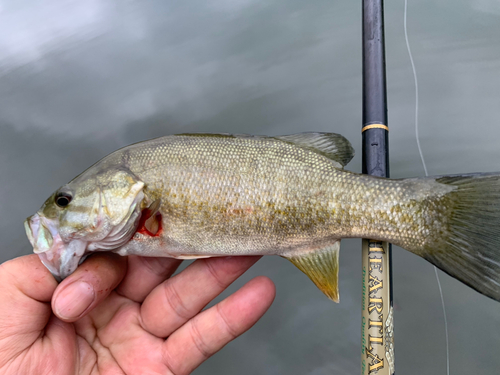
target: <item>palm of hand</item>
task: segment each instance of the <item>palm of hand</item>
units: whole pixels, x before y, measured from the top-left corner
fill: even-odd
[[[196,261],[175,277],[169,278],[180,262],[175,260],[132,257],[128,258],[128,270],[123,258],[100,255],[85,262],[77,271],[58,286],[56,282],[35,256],[22,257],[3,264],[0,268],[0,283],[8,286],[0,292],[0,371],[5,374],[187,374],[227,343],[247,330],[264,314],[274,298],[274,285],[266,278],[260,277],[253,280],[225,300],[206,310],[200,312],[206,305],[254,263],[258,258],[219,258]],[[80,291],[91,288],[89,304],[79,303],[86,298]]]
[[[82,319],[74,323],[74,332],[70,333],[75,350],[82,359],[83,367],[80,371],[86,374],[139,374],[147,367],[150,373],[164,374],[170,372],[168,363],[164,357],[164,339],[157,337],[150,333],[141,326],[140,305],[113,292],[102,304],[102,309],[110,309],[116,312],[111,316],[98,316],[98,312],[94,311]],[[75,360],[71,360],[68,367],[74,366]],[[61,372],[65,374],[70,372]]]

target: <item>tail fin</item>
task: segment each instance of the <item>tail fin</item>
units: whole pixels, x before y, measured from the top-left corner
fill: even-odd
[[[448,223],[448,238],[442,238],[439,245],[426,247],[423,257],[445,272],[463,282],[479,292],[495,300],[500,301],[500,174],[475,174],[437,177],[436,182],[455,187],[447,196],[452,207],[451,216]]]

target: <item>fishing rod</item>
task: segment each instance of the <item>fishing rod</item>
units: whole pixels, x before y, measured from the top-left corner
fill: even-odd
[[[389,243],[367,239],[363,239],[362,246],[362,313],[361,336],[361,375],[394,375],[393,299],[392,294],[392,249]],[[362,173],[382,177],[389,177],[388,132],[385,57],[383,7],[383,0],[363,0],[363,30],[362,34],[363,42],[363,105],[362,128]]]

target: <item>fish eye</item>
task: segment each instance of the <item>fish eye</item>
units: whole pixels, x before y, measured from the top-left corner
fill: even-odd
[[[72,196],[68,193],[64,192],[60,192],[56,195],[55,199],[55,203],[60,207],[65,207],[71,202],[72,198]]]

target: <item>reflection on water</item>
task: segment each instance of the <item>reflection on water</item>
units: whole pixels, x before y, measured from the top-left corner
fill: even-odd
[[[81,2],[27,0],[3,3],[0,12],[0,116],[1,234],[3,241],[2,261],[31,251],[21,225],[25,217],[33,213],[53,190],[106,154],[123,145],[156,136],[181,132],[226,132],[264,134],[286,134],[310,130],[339,132],[351,140],[358,154],[348,168],[360,172],[361,82],[361,1],[258,1],[120,2],[112,4],[101,0]],[[453,1],[409,1],[409,35],[419,75],[421,141],[430,174],[436,174],[499,170],[500,151],[497,144],[500,91],[500,10],[497,0]],[[232,290],[257,274],[266,274],[276,282],[279,294],[271,310],[255,328],[199,368],[196,373],[326,374],[359,372],[360,310],[360,240],[342,241],[341,304],[333,305],[294,266],[279,258],[262,259]],[[424,261],[401,250],[394,249],[396,369],[399,374],[436,374],[445,372],[444,329],[433,268]],[[444,275],[442,279],[450,325],[451,369],[454,374],[495,374],[500,366],[499,350],[500,306]],[[423,175],[414,136],[414,88],[402,30],[403,0],[385,0],[391,157],[391,171],[393,178]]]

